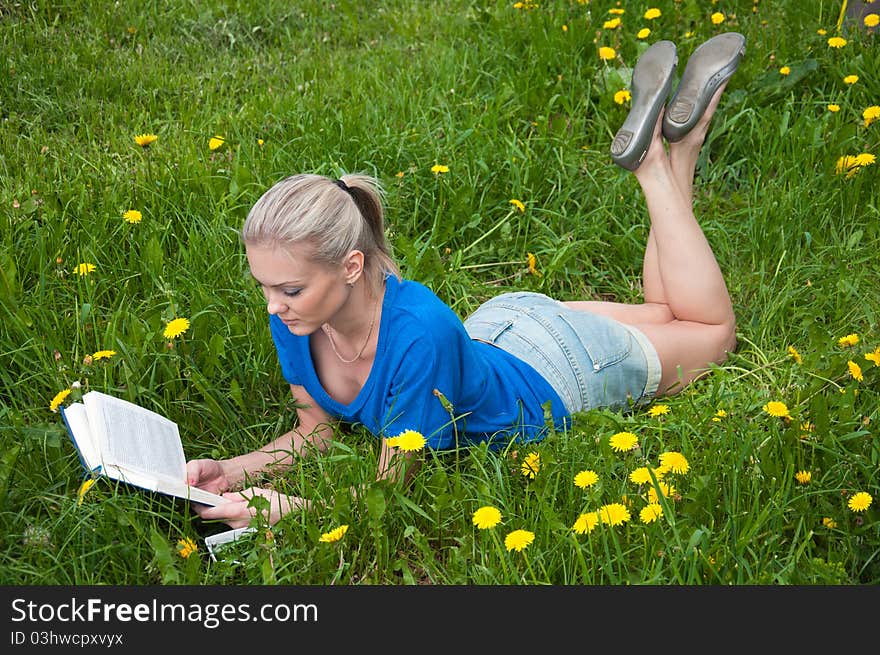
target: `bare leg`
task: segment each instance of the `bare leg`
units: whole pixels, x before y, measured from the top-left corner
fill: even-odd
[[[721,362],[735,346],[735,319],[727,288],[713,252],[693,214],[692,203],[693,178],[697,157],[724,87],[716,94],[697,126],[679,142],[670,144],[668,156],[662,141],[659,119],[648,154],[635,173],[645,195],[651,222],[643,266],[644,305],[576,301],[567,303],[574,308],[606,315],[642,330],[654,344],[663,366],[659,394],[676,392],[707,368],[710,362]]]

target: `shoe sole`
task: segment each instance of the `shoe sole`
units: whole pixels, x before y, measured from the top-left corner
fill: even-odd
[[[631,171],[636,170],[646,155],[651,142],[658,117],[669,95],[678,60],[676,46],[672,41],[662,40],[653,44],[641,56],[633,69],[631,85],[632,107],[624,122],[613,139],[610,150],[612,161],[619,166]]]
[[[679,142],[698,122],[718,88],[733,75],[745,53],[745,37],[739,33],[731,32],[718,35],[709,39],[698,47],[689,58],[680,83],[664,114],[662,127],[664,136],[668,142]]]

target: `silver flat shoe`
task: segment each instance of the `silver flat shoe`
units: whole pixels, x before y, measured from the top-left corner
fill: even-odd
[[[651,45],[638,60],[633,70],[631,85],[632,106],[624,122],[616,134],[611,145],[611,158],[614,163],[630,171],[636,170],[646,155],[651,142],[658,117],[669,95],[678,60],[676,46],[672,41],[662,40]]]
[[[662,126],[663,134],[667,141],[676,142],[682,139],[698,122],[718,88],[733,75],[745,53],[745,37],[740,33],[730,32],[714,36],[696,48],[688,60],[681,81],[664,114]]]

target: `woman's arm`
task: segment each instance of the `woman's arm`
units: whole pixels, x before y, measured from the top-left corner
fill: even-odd
[[[257,450],[250,453],[224,460],[200,459],[187,462],[188,483],[214,493],[222,493],[267,470],[290,467],[295,456],[307,456],[315,449],[325,451],[333,434],[331,418],[317,404],[303,387],[291,384],[291,391],[299,405],[297,409],[298,423],[295,428]]]
[[[315,449],[325,453],[333,436],[333,422],[324,410],[317,405],[303,386],[291,385],[291,391],[298,404],[297,412],[298,422],[296,427],[256,451],[220,462],[223,472],[231,487],[262,472],[287,468],[293,464],[294,456],[301,457],[311,455]]]
[[[187,473],[190,484],[226,496],[231,502],[213,508],[196,504],[194,509],[204,520],[219,519],[234,527],[242,527],[248,525],[255,511],[249,504],[250,496],[261,495],[270,500],[271,509],[269,521],[274,524],[289,510],[309,507],[309,502],[303,499],[253,487],[239,492],[227,492],[243,481],[264,471],[291,466],[294,456],[307,456],[315,449],[324,452],[333,436],[332,420],[314,401],[304,388],[291,384],[291,390],[299,405],[297,409],[298,426],[256,451],[240,456],[220,461],[207,459],[193,460],[187,463]]]

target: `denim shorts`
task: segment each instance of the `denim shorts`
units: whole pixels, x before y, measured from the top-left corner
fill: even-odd
[[[531,365],[554,388],[570,413],[601,407],[625,410],[632,404],[642,404],[650,401],[658,389],[661,372],[660,360],[654,347],[641,331],[604,316],[571,308],[543,294],[531,292],[513,292],[502,294],[483,303],[463,323],[471,338],[491,344],[504,350]]]

